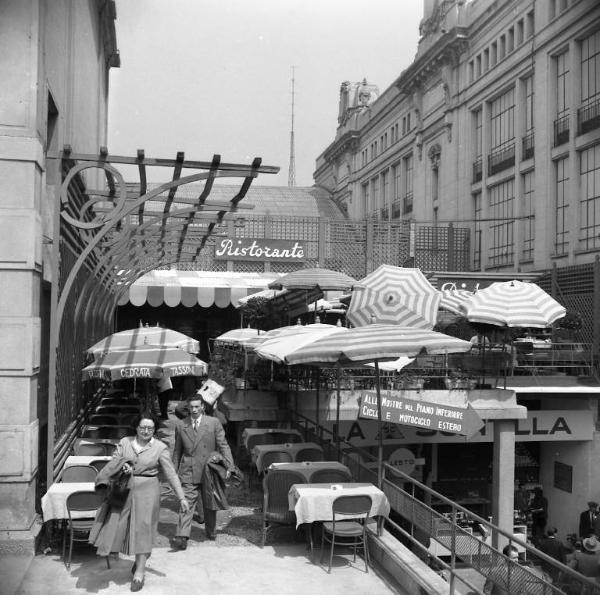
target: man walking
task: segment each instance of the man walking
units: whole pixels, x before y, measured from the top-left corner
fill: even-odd
[[[202,499],[206,535],[209,540],[216,540],[216,511],[209,508],[203,496],[202,484],[204,469],[212,453],[216,451],[222,455],[226,464],[228,478],[234,466],[233,458],[221,423],[215,418],[205,414],[206,403],[200,395],[197,393],[188,398],[189,416],[176,423],[173,459],[175,467],[178,471],[185,496],[189,504],[189,510],[179,514],[176,536],[173,541],[174,547],[185,550],[190,533],[194,510],[200,499]]]

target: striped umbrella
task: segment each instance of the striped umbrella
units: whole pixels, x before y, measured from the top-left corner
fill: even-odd
[[[128,379],[147,379],[180,376],[201,376],[207,374],[207,364],[193,355],[174,347],[164,347],[152,345],[143,345],[133,349],[122,351],[115,351],[102,354],[91,364],[82,369],[82,380],[102,379],[110,381]]]
[[[464,317],[469,300],[473,297],[474,293],[468,290],[460,289],[446,289],[441,291],[441,298],[439,308]]]
[[[476,292],[466,306],[466,316],[469,321],[509,327],[525,327],[544,328],[551,325],[566,314],[566,309],[536,284],[515,280],[504,282],[496,282],[487,287]]]
[[[281,277],[272,282],[267,286],[271,289],[303,289],[307,290],[318,288],[322,291],[328,291],[333,290],[348,291],[358,282],[344,273],[324,268],[317,267],[297,270]]]
[[[240,328],[238,329],[233,329],[215,338],[214,341],[223,343],[241,345],[245,344],[259,336],[260,332],[258,329],[250,328]]]
[[[469,351],[472,347],[470,342],[429,330],[409,328],[392,325],[373,324],[330,334],[298,349],[287,355],[286,360],[288,364],[337,365],[337,390],[336,429],[339,425],[340,383],[340,366],[352,363],[363,363],[374,362],[376,381],[378,420],[380,428],[378,450],[378,486],[382,485],[383,456],[382,419],[379,368],[379,362],[393,360],[403,356],[413,357],[424,351],[431,354],[457,353]],[[335,439],[339,450],[339,435],[336,430]]]
[[[431,329],[435,324],[441,297],[440,292],[432,285],[418,268],[403,268],[390,265],[382,265],[372,273],[363,279],[353,289],[347,316],[348,320],[356,327],[374,323],[395,324],[405,327]]]
[[[342,327],[338,327],[334,325],[322,324],[317,323],[304,326],[298,325],[295,333],[286,333],[276,336],[272,336],[255,347],[255,351],[261,358],[266,359],[280,363],[284,363],[287,356],[300,348],[313,342],[317,339],[338,332],[345,332],[349,330]]]
[[[403,327],[396,325],[370,324],[370,325],[339,331],[318,339],[290,353],[286,358],[287,364],[311,364],[316,365],[362,363],[394,360],[402,356],[413,357],[424,351],[429,354],[440,354],[466,352],[472,348],[471,343],[436,331]]]
[[[158,345],[166,347],[173,347],[178,348],[189,353],[197,353],[201,350],[198,341],[182,333],[169,329],[158,327],[141,326],[137,328],[121,331],[106,337],[88,349],[86,353],[95,357],[101,354],[117,350],[129,350],[144,345]]]

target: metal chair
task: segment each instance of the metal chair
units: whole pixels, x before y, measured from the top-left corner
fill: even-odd
[[[263,489],[264,493],[263,506],[262,540],[261,547],[264,547],[269,529],[274,525],[290,525],[295,526],[296,522],[296,517],[295,512],[289,510],[288,497],[288,492],[293,484],[302,483],[306,483],[304,476],[299,472],[288,470],[274,470],[265,475],[263,482]]]
[[[265,473],[271,464],[277,462],[292,462],[292,458],[291,454],[287,451],[270,451],[265,453],[262,458],[262,463],[263,473]]]
[[[313,447],[306,447],[308,448],[303,448],[298,451],[295,458],[295,462],[314,461],[323,461],[323,451],[317,448]]]
[[[94,522],[96,513],[103,501],[103,494],[93,491],[78,491],[69,495],[66,501],[66,505],[68,516],[66,527],[63,533],[63,547],[62,556],[65,561],[66,568],[70,570],[70,565],[72,556],[73,542],[87,542]],[[65,559],[65,553],[67,532],[69,535],[69,550],[68,559]],[[110,568],[109,555],[106,558],[107,567]],[[82,519],[82,513],[88,513]],[[77,513],[76,518],[73,518],[73,513]]]
[[[94,467],[97,471],[98,472],[102,469],[103,469],[105,465],[110,461],[102,459],[101,459],[98,459],[90,461],[90,466]]]
[[[106,436],[102,436],[105,438],[116,439],[120,439],[127,436],[135,435],[136,432],[134,428],[120,426],[118,427],[107,428]]]
[[[98,471],[96,468],[90,465],[72,465],[63,469],[59,481],[63,483],[86,482],[94,482]]]
[[[365,571],[368,572],[369,555],[368,548],[368,542],[366,534],[366,522],[372,506],[372,498],[367,495],[338,496],[333,502],[332,507],[333,521],[322,523],[321,556],[321,563],[323,557],[325,540],[331,544],[328,574],[331,570],[334,548],[336,544],[353,547],[354,552],[354,562],[356,562],[356,549],[363,548],[365,560]],[[351,517],[353,520],[342,520]]]
[[[103,456],[108,454],[104,444],[77,444],[74,448],[74,455],[85,456],[87,455],[92,456]]]
[[[85,426],[82,430],[81,437],[89,439],[100,439],[111,438],[111,428],[104,426],[95,426],[93,427]]]
[[[302,437],[294,433],[288,433],[284,431],[280,432],[275,432],[271,433],[273,440],[273,444],[295,443],[303,441]]]
[[[117,425],[119,422],[117,417],[112,415],[102,414],[93,414],[89,416],[88,423],[90,425]]]
[[[353,480],[350,472],[343,469],[331,469],[323,468],[315,470],[310,476],[308,483],[345,483],[352,482]]]
[[[251,453],[253,448],[258,445],[275,444],[274,437],[273,439],[273,434],[269,433],[264,434],[260,434],[254,435],[249,437],[247,443],[247,449],[248,453]]]

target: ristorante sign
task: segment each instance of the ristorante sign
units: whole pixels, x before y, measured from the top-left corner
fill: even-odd
[[[301,262],[305,260],[306,253],[303,241],[289,240],[234,238],[225,237],[217,239],[215,246],[214,258],[220,260],[258,260],[263,262],[268,261],[294,261]]]

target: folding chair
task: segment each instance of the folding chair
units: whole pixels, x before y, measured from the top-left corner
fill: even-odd
[[[66,504],[68,515],[66,528],[63,534],[63,549],[62,556],[68,570],[70,568],[71,560],[72,556],[73,542],[87,542],[94,523],[96,513],[103,501],[103,495],[94,491],[78,491],[72,493],[67,497]],[[69,535],[69,550],[68,559],[65,559],[65,553],[67,532]],[[109,556],[106,556],[107,567],[110,568]],[[82,513],[87,513],[82,519]]]
[[[88,465],[73,465],[65,468],[62,471],[59,481],[63,483],[86,482],[94,482],[98,471],[94,466]]]
[[[365,560],[365,571],[368,572],[369,555],[366,531],[366,523],[372,504],[372,498],[367,495],[338,496],[333,502],[332,507],[333,521],[322,523],[323,529],[321,543],[321,563],[323,557],[325,540],[331,544],[328,573],[331,572],[333,553],[335,545],[351,546],[354,551],[354,562],[356,562],[356,549],[363,548]],[[351,517],[353,520],[343,520]]]
[[[311,447],[306,447],[308,448],[303,448],[298,451],[295,458],[295,462],[314,461],[323,461],[323,451],[317,448]]]

